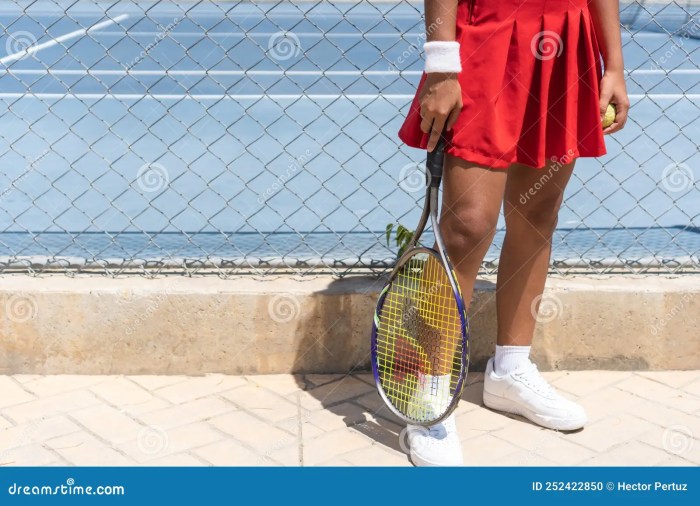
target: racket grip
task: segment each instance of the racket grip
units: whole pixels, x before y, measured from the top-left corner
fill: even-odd
[[[446,143],[444,133],[440,137],[436,146],[433,151],[428,152],[426,165],[427,169],[426,177],[428,178],[427,185],[433,188],[439,188],[443,172],[444,160],[444,152]]]

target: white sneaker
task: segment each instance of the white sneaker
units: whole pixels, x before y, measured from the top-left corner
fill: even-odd
[[[547,382],[538,371],[536,365],[530,362],[512,373],[501,377],[496,375],[493,368],[493,357],[488,362],[485,375],[483,399],[485,405],[492,409],[520,415],[543,427],[558,430],[573,430],[580,429],[587,421],[587,416],[582,406],[559,395]]]
[[[428,427],[412,425],[407,426],[408,441],[410,448],[410,457],[413,464],[420,467],[427,466],[460,466],[464,465],[461,446],[457,431],[453,413],[441,423]]]

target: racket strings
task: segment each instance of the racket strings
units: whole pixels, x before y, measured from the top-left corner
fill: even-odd
[[[462,332],[458,306],[445,269],[440,261],[431,255],[424,253],[418,253],[409,259],[400,270],[390,286],[378,316],[377,349],[377,365],[383,388],[389,399],[400,412],[417,421],[425,421],[439,417],[448,409],[457,387],[461,372]]]

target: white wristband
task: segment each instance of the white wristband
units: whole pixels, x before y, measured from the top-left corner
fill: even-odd
[[[457,41],[432,41],[424,44],[425,60],[425,73],[432,73],[441,72],[448,73],[457,73],[461,72],[460,45]]]

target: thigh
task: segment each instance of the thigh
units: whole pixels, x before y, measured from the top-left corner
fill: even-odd
[[[565,190],[573,172],[574,162],[565,163],[553,161],[549,161],[545,167],[538,169],[519,164],[513,164],[508,170],[508,177],[504,194],[504,213],[507,221],[509,216],[539,218],[546,219],[549,215],[555,218],[561,204]]]
[[[455,218],[459,221],[465,223],[476,221],[489,221],[495,226],[497,221],[503,199],[504,191],[508,175],[506,170],[500,169],[491,169],[477,165],[462,159],[447,155],[443,179],[443,196],[442,217],[449,220]]]

